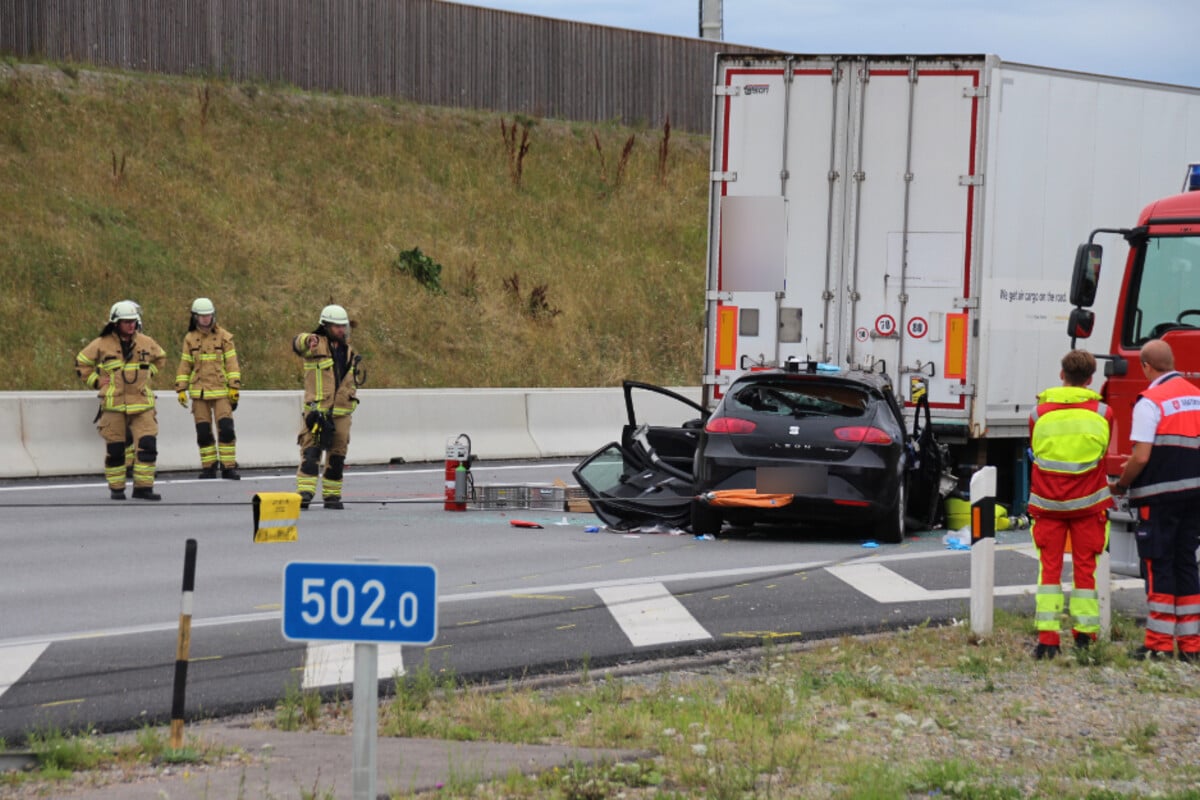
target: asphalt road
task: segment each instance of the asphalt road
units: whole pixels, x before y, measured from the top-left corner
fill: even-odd
[[[100,479],[9,481],[0,485],[0,738],[15,742],[36,728],[117,730],[170,719],[185,544],[196,539],[197,555],[187,691],[188,716],[217,715],[272,705],[291,688],[318,688],[327,694],[348,694],[353,677],[352,644],[287,641],[281,633],[282,572],[288,561],[378,562],[433,565],[438,575],[437,639],[431,645],[379,645],[380,678],[424,665],[475,681],[524,676],[758,644],[765,640],[815,639],[967,617],[971,553],[944,549],[940,531],[919,533],[900,545],[871,547],[865,531],[742,532],[709,540],[669,531],[587,532],[596,517],[553,510],[442,510],[442,465],[355,468],[347,473],[344,512],[314,506],[302,514],[297,542],[253,543],[252,497],[259,492],[293,490],[291,470],[249,472],[241,482],[195,480],[189,475],[161,475],[162,503],[110,501]],[[997,534],[995,606],[1031,613],[1037,568],[1026,531],[1010,531]],[[572,481],[572,461],[477,464],[473,472],[478,487]],[[1145,607],[1139,581],[1123,580],[1113,606],[1138,615]],[[511,527],[513,518],[540,523],[537,529]]]

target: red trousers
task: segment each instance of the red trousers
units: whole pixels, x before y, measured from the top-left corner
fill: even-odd
[[[1059,645],[1058,622],[1048,619],[1062,609],[1061,585],[1064,556],[1069,535],[1071,544],[1073,565],[1073,584],[1071,614],[1076,620],[1075,633],[1081,633],[1094,638],[1098,630],[1098,607],[1095,594],[1095,571],[1097,558],[1107,545],[1108,523],[1106,510],[1099,510],[1080,516],[1066,518],[1035,514],[1031,534],[1039,553],[1040,566],[1038,584],[1039,643],[1051,645]]]

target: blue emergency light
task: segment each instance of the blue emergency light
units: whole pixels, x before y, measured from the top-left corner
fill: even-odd
[[[1187,172],[1183,188],[1183,193],[1200,190],[1200,163],[1192,163],[1188,165]]]

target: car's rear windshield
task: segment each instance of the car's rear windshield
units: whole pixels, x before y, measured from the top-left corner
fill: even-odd
[[[868,405],[868,394],[861,389],[843,384],[830,384],[815,382],[753,382],[739,387],[735,386],[727,401],[728,410],[743,413],[751,412],[763,414],[785,416],[826,416],[855,417],[863,415]]]

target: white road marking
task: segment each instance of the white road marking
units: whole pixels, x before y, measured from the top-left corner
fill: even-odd
[[[853,588],[881,604],[888,604],[970,598],[970,587],[938,590],[927,589],[907,579],[879,563],[831,565],[826,571],[845,582]],[[1032,595],[1036,590],[1036,585],[994,586],[993,596]],[[1112,580],[1112,590],[1141,588],[1144,583],[1139,579],[1127,578]],[[1064,584],[1064,591],[1069,591],[1071,584]]]
[[[559,594],[651,583],[746,577],[810,572],[818,569],[836,567],[834,560],[821,560],[701,571],[541,586],[527,586],[439,595],[439,605],[533,594]],[[178,630],[178,618],[164,622],[35,636],[0,640],[0,649],[33,644],[47,644],[93,638]],[[890,562],[947,557],[962,558],[965,554],[959,551],[939,550],[866,556],[844,566],[870,566]],[[277,621],[281,618],[281,611],[274,610],[207,618],[192,618],[192,628]],[[921,590],[927,594],[904,601],[933,600],[969,596],[969,587],[956,590]],[[1145,588],[1140,579],[1115,579],[1112,583],[1113,589]],[[1019,587],[996,587],[996,594],[1018,594],[1036,591],[1034,585]],[[1024,553],[1026,546],[1005,546],[997,551],[1011,549]],[[857,583],[851,585],[869,595],[865,588]]]
[[[596,592],[604,602],[618,624],[635,647],[686,641],[705,640],[713,638],[671,593],[659,582],[614,587],[597,588]]]
[[[309,644],[305,656],[302,688],[307,689],[352,683],[354,679],[354,642],[322,642]],[[381,643],[378,647],[377,675],[381,679],[389,678],[396,674],[405,674],[401,652],[401,644]]]
[[[89,482],[40,485],[33,486],[21,484],[0,487],[0,493],[11,492],[81,489],[94,490],[99,487],[108,488],[106,483]],[[402,471],[388,470],[354,471],[354,478],[393,475],[444,474],[444,465],[430,468],[411,469]],[[578,462],[539,464],[534,467],[526,465],[511,465],[487,466],[476,464],[475,469],[480,472],[491,471],[522,470],[576,467]],[[278,475],[265,475],[243,474],[242,481],[295,481],[295,473]],[[196,478],[164,478],[160,475],[156,480],[156,485],[167,485],[199,483],[213,484],[211,480],[203,480]]]
[[[36,661],[49,645],[49,643],[40,643],[10,647],[0,648],[0,696],[4,695],[28,670]]]

